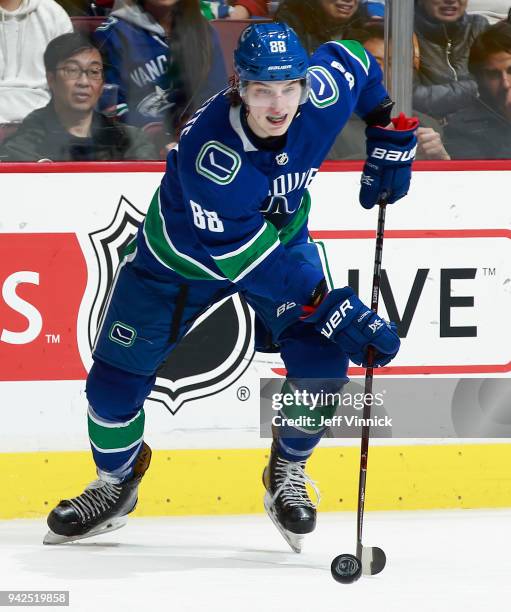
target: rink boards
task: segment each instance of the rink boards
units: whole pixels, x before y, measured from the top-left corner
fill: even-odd
[[[85,412],[84,380],[91,364],[90,349],[121,248],[134,233],[162,176],[162,164],[73,166],[33,164],[17,172],[0,167],[3,194],[0,245],[0,404],[4,412],[0,435],[0,469],[10,483],[0,494],[0,518],[43,515],[61,496],[77,493],[94,475],[88,448]],[[409,326],[399,355],[385,374],[402,377],[509,377],[511,354],[507,315],[511,305],[511,218],[507,203],[511,167],[455,164],[418,167],[408,199],[388,209],[384,256],[387,285],[381,312],[386,316],[393,307]],[[143,502],[137,511],[143,515],[260,512],[262,488],[259,481],[269,441],[259,438],[259,378],[282,377],[284,368],[278,358],[253,353],[249,311],[237,300],[220,306],[210,317],[210,356],[182,353],[178,377],[162,372],[147,408],[146,440],[156,449],[153,466],[144,482]],[[511,506],[511,482],[506,470],[511,458],[510,446],[503,440],[378,440],[371,450],[367,507],[377,509]],[[334,286],[357,283],[361,297],[369,302],[376,212],[363,210],[357,203],[359,167],[355,164],[325,166],[312,185],[311,233],[325,255]],[[356,505],[357,440],[325,440],[311,462],[311,474],[321,483],[323,510],[353,509]],[[226,353],[218,354],[215,332],[227,343]],[[360,377],[362,370],[354,367],[350,374]],[[227,327],[234,330],[225,341]]]

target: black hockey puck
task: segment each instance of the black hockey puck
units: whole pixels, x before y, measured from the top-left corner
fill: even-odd
[[[331,566],[331,572],[334,579],[338,582],[344,584],[349,584],[354,582],[360,578],[362,571],[362,566],[360,561],[356,556],[349,554],[342,554],[333,559]]]

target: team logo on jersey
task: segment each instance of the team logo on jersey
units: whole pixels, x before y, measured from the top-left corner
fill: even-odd
[[[310,99],[313,105],[319,108],[324,108],[334,104],[339,100],[339,89],[335,80],[328,70],[321,66],[314,66],[309,69],[311,84]]]
[[[276,156],[276,160],[277,164],[282,166],[285,165],[289,162],[289,158],[287,153],[284,152]]]
[[[232,182],[236,176],[241,166],[241,159],[237,152],[223,144],[217,141],[209,141],[202,146],[196,161],[196,168],[197,172],[214,182],[221,185],[226,185]]]
[[[215,305],[200,317],[181,343],[170,355],[157,372],[157,380],[148,399],[164,405],[174,415],[185,402],[218,393],[235,383],[250,365],[254,352],[251,347],[252,329],[249,307],[237,295]],[[139,225],[143,222],[144,214],[122,195],[112,221],[106,227],[88,235],[96,256],[98,271],[98,279],[89,318],[89,346],[92,350],[97,330],[108,303],[109,294],[117,267],[135,237]],[[137,330],[122,321],[115,321],[108,331],[110,340],[128,348],[136,342]]]

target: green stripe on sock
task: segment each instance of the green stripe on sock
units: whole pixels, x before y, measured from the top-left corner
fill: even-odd
[[[142,438],[144,430],[145,418],[145,414],[142,408],[137,417],[124,426],[121,424],[117,426],[104,426],[97,423],[88,414],[88,427],[89,437],[91,441],[97,448],[106,450],[119,449],[125,449]]]
[[[337,410],[337,405],[317,406],[314,408],[306,404],[294,401],[291,405],[285,405],[281,408],[280,412],[283,418],[290,419],[301,425],[293,425],[294,429],[312,434],[320,432],[325,429],[324,421],[332,418]],[[289,384],[287,380],[282,387],[282,394],[294,393]]]

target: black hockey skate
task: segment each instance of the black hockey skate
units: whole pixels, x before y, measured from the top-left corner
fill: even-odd
[[[278,454],[275,441],[272,445],[270,460],[263,473],[263,483],[267,491],[264,498],[264,505],[267,513],[294,552],[301,553],[303,536],[315,530],[316,520],[316,508],[319,503],[320,497],[316,484],[311,480],[305,472],[306,461],[295,462],[284,459]],[[316,504],[312,502],[306,490],[306,484],[310,484],[317,498]]]
[[[44,539],[43,544],[61,544],[116,530],[125,525],[127,521],[127,515],[135,509],[138,498],[138,487],[143,476],[149,466],[151,457],[151,448],[144,442],[134,466],[134,471],[131,478],[119,484],[111,484],[99,478],[88,485],[82,494],[74,498],[61,501],[48,516],[47,522],[49,530]]]

